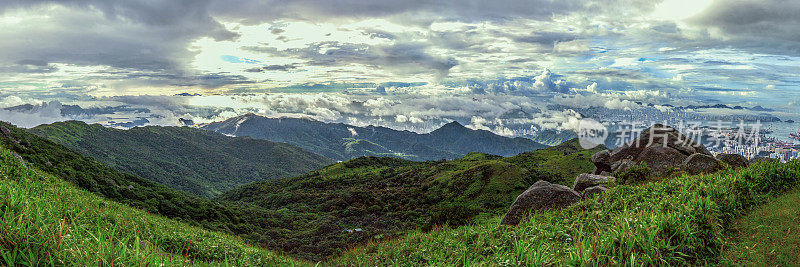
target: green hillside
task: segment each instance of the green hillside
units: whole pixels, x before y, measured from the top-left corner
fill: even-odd
[[[278,179],[246,185],[222,194],[220,200],[245,202],[270,210],[281,210],[309,214],[308,218],[315,218],[303,232],[286,233],[292,242],[280,244],[282,251],[300,255],[310,252],[317,253],[309,256],[317,260],[319,256],[335,255],[352,244],[375,240],[384,240],[402,235],[409,229],[429,229],[439,225],[461,225],[469,223],[482,216],[492,216],[504,212],[518,194],[540,179],[569,185],[577,174],[592,171],[593,165],[589,160],[593,153],[602,149],[583,150],[578,147],[577,141],[573,140],[564,144],[508,158],[480,153],[471,153],[459,160],[418,162],[386,157],[363,157],[328,166],[300,177]]]
[[[787,163],[764,163],[744,169],[723,171],[716,174],[674,177],[662,182],[649,183],[636,186],[619,184],[604,194],[562,210],[531,215],[516,227],[499,227],[500,216],[457,228],[442,227],[429,232],[416,231],[396,240],[370,244],[352,250],[327,263],[333,266],[374,266],[455,265],[466,266],[527,265],[531,266],[552,265],[640,266],[655,265],[699,265],[718,264],[729,235],[737,235],[730,229],[738,226],[732,223],[750,208],[763,204],[800,185],[800,160]],[[773,235],[770,229],[750,229],[759,232],[756,240],[746,236],[742,246],[732,251],[746,251],[759,242],[796,242],[796,240],[782,241],[783,237],[770,239],[765,237]],[[782,248],[762,257],[786,259],[798,256],[795,248]],[[787,222],[778,223],[773,216],[762,220],[783,229]],[[723,260],[723,264],[732,264],[730,255]],[[768,207],[784,207],[788,205],[779,203]]]
[[[235,138],[199,129],[184,127],[160,127],[156,126],[138,127],[128,130],[114,129],[95,124],[90,125],[77,121],[70,121],[37,126],[31,132],[71,148],[84,155],[92,157],[113,168],[155,181],[165,185],[201,196],[211,197],[243,184],[275,178],[299,175],[333,163],[333,161],[295,146],[286,144],[248,138]]]
[[[210,231],[152,214],[109,200],[76,187],[67,182],[29,166],[25,166],[12,152],[0,145],[0,217],[0,264],[8,266],[61,266],[65,265],[84,266],[150,266],[199,264],[246,266],[304,265],[305,263],[258,248],[246,245],[241,239],[228,235]]]
[[[280,249],[279,244],[285,244],[292,236],[285,233],[301,233],[316,217],[312,214],[305,214],[284,210],[269,210],[240,203],[233,203],[196,197],[137,176],[121,172],[107,166],[93,159],[79,154],[65,147],[4,122],[0,122],[0,145],[9,150],[12,154],[21,158],[30,166],[45,172],[89,192],[102,196],[117,202],[138,208],[153,214],[157,214],[180,221],[193,226],[200,226],[207,229],[237,235],[252,243]]]

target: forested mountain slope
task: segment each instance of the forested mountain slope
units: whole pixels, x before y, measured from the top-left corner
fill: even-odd
[[[80,153],[94,158],[113,168],[161,183],[168,186],[201,196],[211,197],[243,184],[276,178],[294,176],[318,169],[334,161],[292,145],[244,137],[236,138],[198,129],[186,127],[164,127],[156,126],[138,127],[127,130],[114,129],[95,124],[90,125],[79,121],[69,121],[37,126],[31,132],[71,148]]]
[[[456,122],[451,122],[430,133],[420,134],[408,131],[399,131],[383,127],[368,126],[360,127],[338,123],[326,123],[308,119],[288,118],[270,118],[251,114],[247,114],[220,122],[211,123],[201,128],[233,136],[246,136],[278,142],[283,142],[299,146],[308,150],[336,160],[342,161],[362,156],[388,156],[417,161],[459,158],[471,152],[478,152],[504,156],[509,156],[546,147],[529,139],[504,137],[485,130],[472,130]]]

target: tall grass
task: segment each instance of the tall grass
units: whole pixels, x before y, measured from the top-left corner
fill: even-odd
[[[333,265],[519,265],[544,265],[548,264],[569,265],[699,265],[716,263],[724,242],[725,231],[732,220],[750,208],[797,186],[800,181],[800,161],[785,163],[764,163],[744,169],[722,171],[715,174],[675,177],[662,182],[634,186],[620,185],[601,195],[563,210],[531,215],[515,228],[498,226],[500,217],[481,223],[453,229],[442,228],[425,233],[415,232],[401,239],[356,248],[329,263]]]
[[[305,264],[277,254],[247,245],[239,238],[194,227],[120,204],[79,189],[62,180],[32,168],[25,167],[8,151],[0,146],[0,261],[0,265],[17,266],[70,265],[84,266],[89,265],[178,265],[199,264],[249,266],[299,265]]]

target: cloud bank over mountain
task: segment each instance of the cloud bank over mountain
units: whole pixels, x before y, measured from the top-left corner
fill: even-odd
[[[633,110],[651,103],[658,106],[733,103],[751,106],[762,105],[788,112],[787,102],[799,102],[800,42],[800,4],[791,1],[717,0],[506,1],[502,3],[483,1],[256,1],[252,0],[152,1],[98,1],[94,0],[14,1],[0,3],[0,39],[0,98],[18,97],[20,104],[62,103],[84,107],[125,105],[149,108],[148,124],[170,124],[180,117],[195,117],[201,121],[252,111],[278,115],[309,116],[323,120],[396,125],[409,128],[456,119],[479,128],[490,128],[507,134],[508,112],[525,111],[527,119],[560,118],[566,107],[600,107],[615,110]],[[126,117],[134,121],[143,114],[118,113],[79,119],[105,121]],[[208,97],[175,96],[201,94]]]

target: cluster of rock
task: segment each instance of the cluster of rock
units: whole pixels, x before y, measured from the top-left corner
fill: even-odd
[[[704,146],[692,138],[681,133],[672,127],[656,124],[642,132],[632,141],[612,150],[604,150],[593,155],[592,160],[595,165],[595,174],[606,174],[622,172],[631,166],[644,163],[650,168],[652,175],[659,176],[671,170],[680,168],[692,174],[718,171],[722,166]]]
[[[680,170],[690,174],[712,173],[723,169],[723,162],[732,167],[746,167],[751,163],[743,156],[736,154],[720,154],[715,158],[703,145],[671,127],[657,124],[645,130],[632,141],[612,150],[605,150],[595,153],[591,159],[596,167],[592,174],[582,174],[578,175],[572,188],[540,180],[518,196],[501,222],[502,225],[517,225],[522,217],[531,212],[541,212],[554,209],[560,209],[608,190],[604,185],[615,180],[611,173],[620,173],[637,164],[645,164],[650,168],[652,176],[660,176],[674,170]]]
[[[590,174],[582,174],[575,178],[575,182],[572,188],[563,185],[555,184],[543,180],[539,180],[524,192],[518,196],[501,222],[501,225],[517,225],[524,216],[531,212],[544,212],[544,211],[564,208],[582,200],[590,198],[607,190],[604,184],[614,181],[613,177]]]

